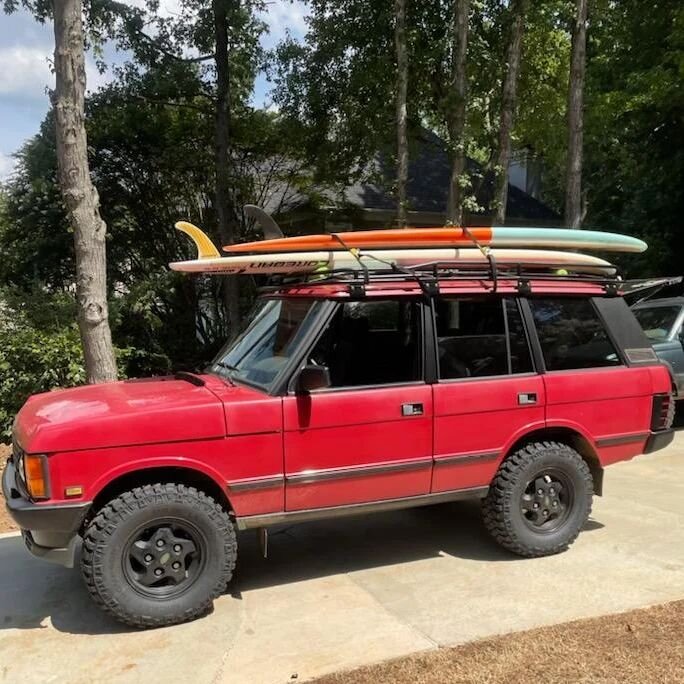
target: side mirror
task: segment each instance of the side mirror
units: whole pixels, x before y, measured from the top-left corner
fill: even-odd
[[[314,390],[327,388],[331,386],[330,372],[328,366],[306,365],[300,372],[296,382],[296,393],[307,393]]]

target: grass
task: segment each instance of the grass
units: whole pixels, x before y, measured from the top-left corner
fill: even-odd
[[[317,679],[316,684],[573,684],[671,684],[684,682],[684,600],[625,613],[579,621],[491,638],[452,648],[445,648],[347,672],[338,673]],[[467,606],[462,613],[467,620]],[[553,597],[540,597],[541,602]]]

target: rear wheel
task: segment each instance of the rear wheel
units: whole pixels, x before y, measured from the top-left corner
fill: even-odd
[[[235,565],[237,550],[235,530],[230,517],[212,498],[194,488],[176,484],[155,484],[136,488],[117,497],[103,507],[89,525],[84,535],[81,569],[88,589],[97,604],[118,620],[136,627],[157,627],[191,620],[206,612],[214,599],[224,591]]]
[[[566,444],[551,442],[530,444],[511,455],[502,463],[492,484],[483,506],[484,522],[489,532],[500,545],[517,554],[528,557],[551,555],[565,550],[576,538],[590,515],[593,495],[593,480],[588,466],[579,454]]]

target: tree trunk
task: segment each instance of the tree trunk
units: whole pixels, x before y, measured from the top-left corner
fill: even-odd
[[[236,236],[234,207],[230,181],[230,82],[228,33],[228,5],[231,0],[213,0],[212,4],[214,17],[215,43],[215,63],[217,79],[216,94],[215,139],[215,200],[219,235],[223,245],[234,244]],[[229,332],[233,334],[240,325],[239,294],[237,279],[233,277],[225,277],[223,284],[224,301]]]
[[[395,0],[395,40],[397,67],[396,98],[397,152],[398,165],[397,170],[397,223],[404,228],[407,224],[407,190],[409,157],[408,152],[407,125],[407,94],[408,66],[405,22],[406,24],[406,0]]]
[[[568,97],[568,152],[566,182],[565,222],[567,226],[574,229],[581,228],[583,217],[582,187],[583,141],[583,103],[586,57],[587,22],[588,0],[576,0],[576,13],[572,35],[572,50]]]
[[[447,223],[461,226],[463,218],[462,214],[463,194],[462,178],[466,164],[466,154],[464,133],[466,116],[467,84],[466,63],[468,35],[469,0],[453,0],[452,16],[453,16],[451,96],[453,103],[448,112],[448,126],[452,158],[451,173],[447,209]]]
[[[501,224],[505,222],[508,191],[508,168],[510,160],[511,146],[511,140],[517,93],[517,86],[520,63],[525,16],[528,0],[514,0],[511,6],[513,15],[507,54],[507,71],[503,82],[501,113],[498,145],[496,163],[494,203],[495,211],[495,222]]]
[[[99,213],[99,195],[91,181],[87,153],[87,141],[84,118],[84,96],[86,82],[81,0],[54,0],[55,67],[56,87],[53,96],[55,121],[57,157],[61,190],[74,233],[76,272],[76,287],[78,324],[84,353],[87,380],[91,383],[111,381],[117,379],[117,370],[108,317],[106,274],[106,226]]]

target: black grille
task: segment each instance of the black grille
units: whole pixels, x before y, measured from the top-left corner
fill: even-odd
[[[28,493],[25,481],[24,460],[25,452],[21,447],[16,439],[13,436],[12,449],[12,458],[15,468],[16,483],[22,495],[27,497]]]

